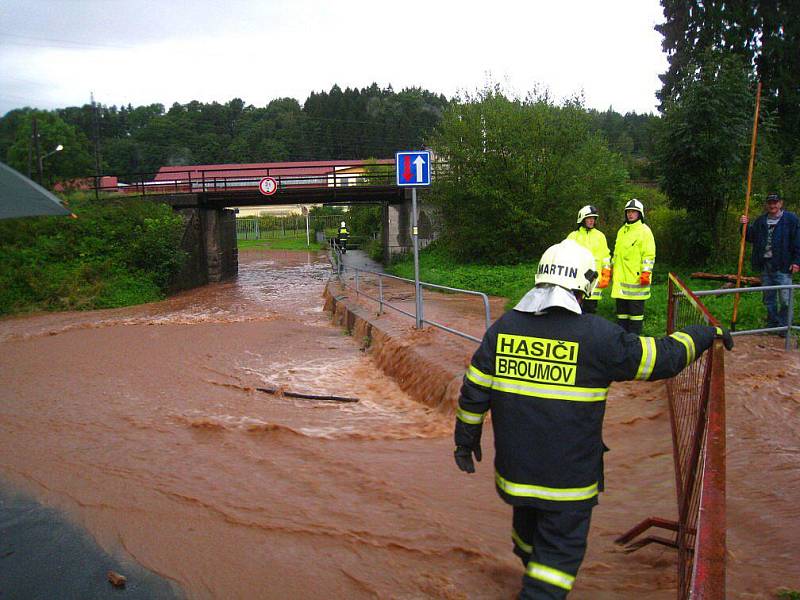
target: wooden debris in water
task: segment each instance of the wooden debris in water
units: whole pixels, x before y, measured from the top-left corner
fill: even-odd
[[[107,577],[109,582],[116,587],[124,587],[126,583],[127,579],[126,577],[114,571],[108,571]]]
[[[359,402],[358,398],[347,397],[331,395],[324,395],[310,394],[288,391],[275,388],[264,388],[260,387],[256,390],[271,394],[282,394],[283,396],[301,399],[342,402],[348,402],[350,403]]]

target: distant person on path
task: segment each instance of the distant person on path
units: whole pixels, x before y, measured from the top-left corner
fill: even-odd
[[[612,381],[664,379],[676,375],[709,348],[716,337],[721,337],[727,350],[734,345],[729,331],[705,325],[692,325],[663,338],[639,337],[596,315],[582,313],[581,303],[591,296],[597,277],[591,252],[570,239],[546,249],[540,261],[533,289],[488,329],[463,379],[455,424],[455,461],[459,469],[468,473],[476,471],[473,459],[482,460],[480,441],[484,419],[491,410],[495,444],[495,482],[498,495],[513,508],[512,533],[513,549],[525,566],[520,599],[562,599],[571,590],[586,550],[591,513],[603,488],[603,458],[602,425],[609,385]]]
[[[644,304],[651,294],[650,284],[655,261],[656,249],[654,238],[651,230],[644,222],[644,208],[641,202],[634,198],[625,205],[625,223],[618,231],[616,239],[613,260],[613,274],[612,297],[616,299],[617,323],[625,330],[632,333],[640,334],[643,328]]]
[[[346,253],[347,241],[348,241],[349,233],[346,227],[345,221],[341,221],[340,227],[339,227],[337,235],[337,243],[342,253]]]
[[[595,258],[596,266],[600,271],[600,277],[590,299],[585,299],[582,305],[583,313],[596,313],[598,303],[602,296],[602,290],[608,286],[612,275],[610,253],[605,235],[596,228],[599,212],[596,207],[588,205],[580,208],[577,219],[578,228],[570,233],[566,238],[575,241],[590,251]]]
[[[765,212],[750,225],[748,215],[741,215],[740,223],[747,224],[746,240],[752,244],[751,262],[753,269],[761,272],[761,286],[792,284],[792,275],[800,270],[800,221],[794,213],[783,210],[783,199],[776,193],[769,193],[765,202]],[[791,289],[784,289],[778,294],[773,290],[763,292],[763,302],[767,308],[767,327],[784,327],[788,325],[788,306]]]

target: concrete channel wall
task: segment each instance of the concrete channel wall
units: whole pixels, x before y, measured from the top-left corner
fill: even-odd
[[[332,314],[333,323],[349,332],[376,361],[385,374],[393,378],[404,391],[415,401],[446,413],[454,413],[457,403],[462,380],[470,354],[459,349],[449,350],[438,342],[441,332],[429,330],[417,331],[412,328],[413,321],[403,322],[388,315],[376,316],[374,312],[361,306],[349,296],[351,292],[332,280],[326,285],[324,309]]]

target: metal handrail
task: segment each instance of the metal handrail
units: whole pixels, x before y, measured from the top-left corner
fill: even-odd
[[[714,296],[738,293],[762,292],[766,291],[775,290],[790,289],[787,322],[787,326],[761,328],[735,331],[731,332],[733,336],[752,334],[778,332],[786,332],[785,350],[789,350],[791,346],[791,340],[790,331],[793,329],[800,329],[800,327],[793,325],[794,315],[794,290],[800,289],[800,284],[787,284],[783,285],[759,286],[743,288],[734,288],[714,290],[701,290],[692,292],[697,296]]]
[[[343,285],[347,286],[342,276],[345,270],[352,270],[355,275],[355,289],[357,297],[361,295],[378,303],[379,307],[378,315],[383,314],[383,307],[386,306],[413,319],[417,320],[417,314],[409,312],[386,301],[383,296],[383,277],[413,284],[414,280],[384,273],[345,265],[341,258],[341,253],[334,240],[334,254],[336,258],[335,263],[331,261],[336,273]],[[468,290],[419,281],[421,286],[478,296],[482,299],[484,308],[486,330],[491,326],[491,315],[488,297],[485,293],[472,290]],[[361,290],[359,284],[359,273],[365,273],[377,276],[378,280],[379,297],[376,298]],[[481,344],[482,339],[428,319],[421,318],[420,321],[442,330]],[[424,298],[420,298],[421,313],[425,315],[422,306]]]

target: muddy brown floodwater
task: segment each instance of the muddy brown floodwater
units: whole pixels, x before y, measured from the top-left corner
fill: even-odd
[[[523,569],[510,550],[510,510],[493,492],[491,430],[485,436],[486,457],[473,477],[460,473],[452,463],[452,409],[416,403],[381,371],[361,340],[345,335],[322,309],[322,293],[329,271],[324,257],[303,253],[242,252],[239,280],[183,293],[164,302],[118,310],[43,315],[0,320],[0,478],[66,514],[111,553],[124,554],[180,586],[189,598],[514,598]],[[799,587],[797,498],[800,493],[798,360],[767,339],[741,341],[728,362],[729,597],[768,598],[777,586]],[[675,598],[675,553],[663,547],[648,547],[628,556],[612,544],[615,536],[650,515],[675,518],[675,502],[670,439],[663,385],[638,383],[612,386],[606,422],[608,490],[594,514],[589,551],[571,598]],[[352,404],[309,401],[258,392],[258,387],[361,398]]]

